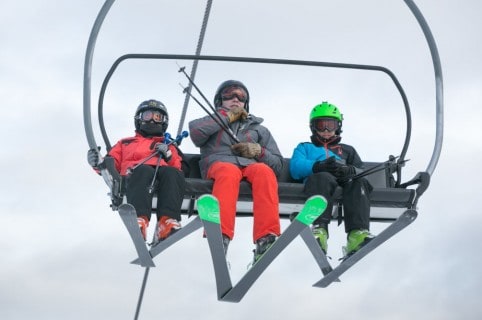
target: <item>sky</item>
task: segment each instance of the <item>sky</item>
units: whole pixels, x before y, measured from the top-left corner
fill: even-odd
[[[0,90],[3,121],[0,132],[4,138],[0,169],[0,249],[3,254],[0,265],[0,319],[133,319],[144,270],[129,263],[135,256],[134,248],[116,212],[109,208],[108,189],[102,178],[93,173],[86,160],[88,146],[83,123],[83,83],[84,61],[88,37],[103,1],[23,1],[3,0],[0,6]],[[217,301],[213,270],[207,244],[199,230],[155,258],[156,268],[151,269],[140,315],[140,319],[321,319],[405,319],[413,317],[428,319],[481,319],[480,288],[482,284],[480,230],[482,223],[479,202],[482,193],[477,183],[481,156],[482,84],[481,1],[420,0],[415,2],[426,18],[439,48],[444,83],[444,124],[442,152],[429,187],[418,203],[418,219],[344,274],[340,282],[323,289],[311,286],[321,278],[321,272],[299,237],[275,260],[238,304]],[[403,1],[273,1],[213,1],[202,54],[341,62],[384,66],[392,70],[405,90],[411,106],[413,124],[411,140],[403,176],[404,181],[425,170],[432,156],[435,137],[435,83],[429,50],[418,25]],[[285,157],[289,157],[298,142],[309,140],[308,115],[313,106],[325,100],[337,105],[344,115],[343,142],[354,145],[365,161],[382,161],[400,153],[405,135],[405,117],[400,96],[386,75],[370,72],[321,68],[200,62],[195,81],[208,98],[213,96],[217,85],[228,78],[242,80],[251,93],[251,113],[264,118]],[[92,65],[92,105],[96,107],[101,83],[115,59],[126,53],[194,53],[205,8],[205,1],[123,1],[115,2],[99,34]],[[140,102],[153,97],[164,102],[170,111],[170,133],[187,129],[187,123],[180,123],[186,77],[177,72],[180,66],[191,69],[191,61],[134,61],[120,65],[108,88],[104,103],[106,128],[111,143],[133,134],[133,113]],[[239,218],[228,255],[234,283],[243,275],[252,257],[251,218]],[[329,250],[332,265],[337,265],[345,239],[343,227],[330,224]],[[190,102],[186,121],[205,115],[199,106]],[[105,149],[93,110],[93,125],[98,145]],[[198,152],[188,138],[181,146],[184,152]],[[380,233],[388,224],[371,223],[372,233]]]

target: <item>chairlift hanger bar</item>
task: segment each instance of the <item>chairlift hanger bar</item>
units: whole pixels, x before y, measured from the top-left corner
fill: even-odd
[[[98,34],[105,18],[114,2],[114,0],[106,0],[99,13],[95,21],[89,37],[89,40],[87,46],[84,63],[83,95],[83,111],[84,127],[90,150],[98,147],[93,133],[91,117],[91,83],[92,63],[95,45],[96,43]]]
[[[437,165],[441,152],[443,137],[444,104],[443,101],[443,78],[440,58],[434,37],[423,15],[416,5],[412,0],[403,0],[409,8],[416,19],[423,32],[431,53],[435,76],[436,110],[436,131],[434,147],[431,159],[427,167],[426,171],[431,176]]]
[[[89,147],[91,149],[97,148],[97,143],[96,143],[92,127],[91,106],[91,83],[92,63],[95,45],[97,41],[98,34],[105,18],[114,2],[114,0],[106,0],[99,13],[95,21],[89,37],[85,56],[84,65],[83,92],[83,115],[84,127]],[[108,186],[111,187],[113,182],[107,170],[101,170],[101,175]]]

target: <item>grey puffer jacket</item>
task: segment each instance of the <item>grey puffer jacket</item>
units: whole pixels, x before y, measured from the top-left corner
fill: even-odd
[[[230,147],[236,143],[209,115],[189,122],[189,126],[190,136],[195,146],[199,147],[201,155],[200,166],[202,177],[206,178],[207,172],[210,166],[215,162],[219,161],[232,163],[242,167],[257,162],[263,162],[272,168],[276,175],[279,175],[283,166],[283,158],[275,141],[269,130],[260,124],[265,120],[250,114],[246,120],[237,121],[229,125],[226,116],[219,115],[225,125],[230,127],[240,142],[251,142],[260,144],[262,148],[261,155],[254,159],[250,159],[238,156],[233,153]]]

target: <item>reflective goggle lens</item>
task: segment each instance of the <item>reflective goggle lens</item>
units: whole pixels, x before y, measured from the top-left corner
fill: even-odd
[[[164,116],[161,112],[153,110],[146,110],[140,114],[140,119],[143,121],[149,121],[153,120],[156,122],[161,122],[164,120]]]
[[[247,93],[241,88],[236,86],[232,86],[224,89],[221,95],[221,99],[224,101],[231,100],[235,98],[236,97],[239,101],[243,103],[247,101]]]
[[[338,120],[330,118],[323,118],[319,119],[316,119],[315,122],[315,129],[318,131],[323,131],[327,130],[331,132],[337,130],[338,128]]]
[[[246,103],[247,99],[245,95],[236,93],[234,93],[230,94],[222,95],[222,100],[225,101],[231,100],[235,98],[236,97],[239,101],[244,103],[245,101]]]

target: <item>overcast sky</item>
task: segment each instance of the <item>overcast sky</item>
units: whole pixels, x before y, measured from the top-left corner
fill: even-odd
[[[110,210],[105,182],[92,172],[85,159],[88,146],[83,125],[82,102],[83,62],[89,34],[103,1],[23,1],[3,0],[0,9],[0,91],[3,120],[0,130],[3,140],[0,174],[4,181],[0,185],[0,315],[0,319],[133,319],[144,269],[129,263],[136,254],[117,213]],[[481,134],[482,81],[481,2],[477,0],[453,1],[416,1],[431,28],[439,49],[444,79],[445,124],[443,150],[428,190],[419,201],[419,217],[413,224],[364,259],[341,277],[342,282],[323,289],[311,287],[322,275],[300,238],[296,239],[263,274],[239,304],[218,302],[208,244],[199,230],[156,258],[156,268],[151,270],[141,313],[142,319],[405,319],[414,317],[426,319],[481,319],[480,288],[482,284],[480,230],[482,223],[478,178],[482,153]],[[404,181],[426,168],[432,155],[435,136],[435,82],[429,52],[420,28],[402,0],[332,1],[214,1],[203,47],[203,54],[310,60],[380,65],[393,71],[406,91],[412,109],[413,129]],[[340,108],[345,115],[343,142],[355,145],[364,161],[382,161],[400,152],[405,134],[405,120],[400,97],[387,75],[370,72],[316,68],[200,62],[196,82],[210,99],[219,83],[231,77],[245,82],[251,92],[251,113],[264,118],[287,158],[298,142],[309,140],[308,114],[313,106],[326,99]],[[115,2],[98,37],[92,73],[92,105],[96,107],[101,81],[116,58],[127,53],[169,53],[194,54],[206,1],[122,1]],[[105,117],[110,143],[133,134],[133,113],[140,102],[151,97],[165,102],[172,118],[168,132],[177,133],[184,96],[179,84],[188,85],[177,66],[191,67],[190,61],[134,62],[123,64],[113,78],[105,98]],[[236,235],[228,254],[234,283],[242,276],[252,257],[251,219],[237,219]],[[344,228],[330,225],[329,253],[335,266],[345,240]],[[198,105],[190,103],[186,121],[204,115]],[[93,110],[96,141],[106,153]],[[185,152],[198,152],[189,140],[181,146]],[[372,232],[378,234],[387,224],[372,223]]]

